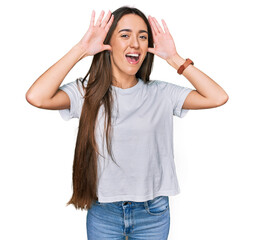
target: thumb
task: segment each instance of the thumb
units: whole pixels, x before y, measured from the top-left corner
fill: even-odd
[[[148,48],[148,52],[155,54],[155,49],[153,48]]]
[[[109,45],[103,45],[103,51],[107,50],[112,51],[112,47]]]

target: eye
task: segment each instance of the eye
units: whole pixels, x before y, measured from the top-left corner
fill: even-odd
[[[147,39],[147,37],[145,36],[141,36],[142,39]]]
[[[125,38],[127,36],[128,38],[128,35],[127,34],[124,34],[120,36]]]

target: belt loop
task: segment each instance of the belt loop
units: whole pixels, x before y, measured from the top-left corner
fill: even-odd
[[[148,206],[148,201],[144,201],[144,206],[147,210]]]

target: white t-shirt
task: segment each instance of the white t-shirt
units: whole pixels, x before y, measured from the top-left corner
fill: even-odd
[[[173,115],[183,118],[189,110],[181,108],[187,96],[193,89],[158,80],[150,80],[149,84],[145,84],[143,80],[138,79],[138,83],[132,87],[124,89],[112,86],[113,92],[114,105],[112,111],[112,146],[113,156],[120,168],[114,163],[107,152],[105,134],[103,139],[104,123],[104,107],[100,108],[98,116],[98,124],[96,130],[96,138],[99,150],[102,155],[98,157],[98,183],[97,194],[99,202],[129,201],[145,201],[153,199],[158,196],[170,196],[178,194],[180,190],[178,183],[174,161],[173,138]],[[71,104],[69,109],[59,110],[60,114],[64,120],[68,120],[72,118],[79,118],[81,113],[84,93],[81,81],[78,81],[80,86],[81,94],[79,91],[75,80],[62,86],[59,88],[68,94]]]

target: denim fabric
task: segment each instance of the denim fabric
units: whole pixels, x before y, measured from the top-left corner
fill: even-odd
[[[106,203],[95,201],[90,209],[88,210],[86,223],[88,240],[125,240],[127,235],[129,240],[167,240],[170,227],[170,215],[169,200],[168,196],[158,196],[151,200],[142,202],[128,201],[122,201]]]

